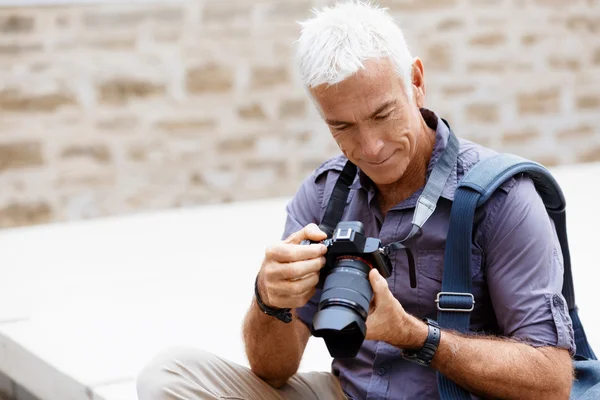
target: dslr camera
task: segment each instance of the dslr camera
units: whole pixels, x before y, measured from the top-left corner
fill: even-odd
[[[363,224],[358,221],[345,221],[338,223],[331,238],[319,242],[327,246],[326,263],[320,273],[320,278],[317,288],[322,290],[317,311],[313,319],[313,335],[324,339],[330,355],[335,358],[354,358],[363,343],[366,332],[366,322],[373,293],[368,276],[371,269],[375,267],[385,279],[391,275],[392,265],[378,238],[365,237]],[[302,244],[315,243],[306,240]]]

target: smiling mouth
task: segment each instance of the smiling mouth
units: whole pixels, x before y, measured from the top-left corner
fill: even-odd
[[[395,152],[388,157],[382,161],[378,162],[371,162],[367,161],[367,162],[369,165],[373,165],[375,166],[380,165],[384,163],[390,159],[391,159]]]

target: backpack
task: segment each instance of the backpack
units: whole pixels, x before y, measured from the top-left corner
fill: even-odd
[[[438,322],[442,328],[468,332],[470,323],[470,312],[473,308],[473,296],[471,292],[471,259],[472,233],[475,210],[484,204],[501,185],[515,175],[526,174],[532,179],[549,215],[554,222],[561,247],[564,265],[564,273],[562,293],[566,300],[573,325],[576,348],[576,354],[573,360],[575,375],[570,399],[587,400],[600,398],[600,363],[589,344],[576,307],[566,226],[565,201],[561,188],[549,171],[540,164],[512,154],[504,153],[480,161],[468,171],[458,184],[451,210],[450,223],[445,247],[444,268],[441,292],[437,295]],[[320,226],[329,235],[341,219],[348,194],[356,173],[356,167],[348,161],[337,180]],[[438,388],[442,400],[457,399],[471,399],[471,395],[464,389],[438,372]],[[423,226],[424,220],[418,225]]]

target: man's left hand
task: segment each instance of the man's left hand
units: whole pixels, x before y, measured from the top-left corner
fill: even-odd
[[[373,298],[371,302],[368,317],[366,323],[367,332],[365,338],[367,340],[383,341],[400,348],[420,348],[423,344],[427,335],[427,328],[425,324],[407,313],[399,302],[393,295],[390,290],[387,282],[376,269],[372,269],[369,274],[369,278],[373,291]]]

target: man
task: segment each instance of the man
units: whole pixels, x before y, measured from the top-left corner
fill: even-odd
[[[478,333],[468,336],[444,330],[428,368],[408,361],[403,354],[423,348],[431,328],[422,318],[436,319],[434,298],[441,289],[444,250],[452,201],[458,180],[478,161],[495,153],[490,150],[461,139],[459,158],[444,188],[436,210],[420,232],[406,243],[416,255],[416,271],[410,271],[403,254],[393,257],[393,273],[386,281],[374,268],[368,276],[375,295],[367,319],[366,339],[355,359],[334,359],[331,373],[297,374],[297,370],[311,332],[310,328],[321,293],[315,289],[324,260],[325,247],[321,244],[299,245],[303,239],[318,241],[327,237],[318,228],[334,184],[348,158],[359,170],[351,189],[343,219],[362,221],[366,235],[380,238],[385,245],[408,235],[415,203],[451,135],[443,121],[425,106],[426,91],[423,62],[411,57],[402,34],[385,10],[363,3],[351,2],[324,9],[304,24],[298,47],[298,59],[301,78],[343,154],[326,162],[305,180],[288,207],[288,216],[282,241],[268,248],[257,281],[258,299],[253,302],[244,323],[244,338],[251,371],[209,353],[189,350],[164,353],[148,366],[138,380],[139,399],[197,399],[212,398],[275,399],[437,399],[436,370],[481,398],[568,399],[572,382],[571,355],[575,352],[572,326],[561,291],[563,271],[561,253],[554,228],[531,181],[524,177],[508,180],[476,214],[473,240],[472,271],[475,306],[471,316],[471,330]],[[262,311],[258,298],[269,312],[290,308],[293,318],[289,324]]]

